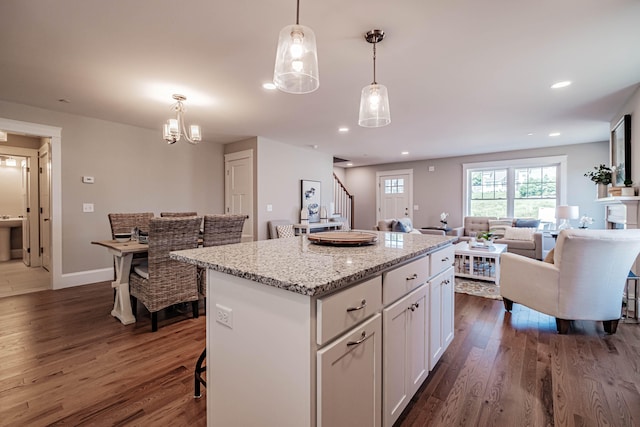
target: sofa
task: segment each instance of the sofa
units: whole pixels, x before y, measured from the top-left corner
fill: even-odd
[[[420,233],[420,230],[414,229],[410,218],[401,218],[399,219],[385,219],[378,221],[377,225],[373,227],[374,230],[381,231],[389,231],[411,233]]]
[[[542,260],[542,232],[538,230],[540,220],[529,218],[505,218],[489,217],[469,216],[464,218],[463,227],[458,227],[453,229],[453,233],[459,238],[459,241],[469,241],[473,232],[478,236],[483,233],[490,232],[492,235],[494,243],[506,244],[508,252],[521,255],[538,260]]]

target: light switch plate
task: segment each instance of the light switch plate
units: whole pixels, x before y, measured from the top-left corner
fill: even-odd
[[[92,203],[83,203],[83,212],[87,213],[94,212],[94,204]]]

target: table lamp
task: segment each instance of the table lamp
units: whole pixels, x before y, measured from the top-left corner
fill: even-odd
[[[567,229],[571,229],[570,220],[579,218],[579,206],[572,206],[562,205],[556,207],[556,218],[563,220],[557,227],[558,230]]]

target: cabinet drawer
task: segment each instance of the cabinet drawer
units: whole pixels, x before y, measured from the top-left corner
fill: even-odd
[[[426,282],[430,275],[429,271],[429,260],[430,256],[426,256],[416,260],[383,274],[383,304],[387,305],[410,292]]]
[[[327,297],[318,299],[317,304],[317,344],[321,345],[370,316],[379,310],[381,306],[381,286],[382,280],[380,276],[377,277],[342,291],[340,291]]]
[[[430,255],[431,264],[430,266],[431,270],[431,275],[435,275],[445,270],[453,265],[455,256],[455,249],[453,244]]]

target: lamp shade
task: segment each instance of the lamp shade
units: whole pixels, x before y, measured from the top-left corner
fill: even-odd
[[[561,219],[579,219],[579,206],[570,206],[562,205],[556,207],[556,218]]]
[[[319,78],[316,41],[314,32],[308,27],[301,25],[295,24],[286,26],[280,31],[275,63],[273,81],[277,88],[283,92],[295,94],[303,94],[313,92],[319,88]]]
[[[389,99],[387,89],[384,85],[373,83],[362,88],[358,124],[363,127],[381,127],[387,125],[391,122],[389,106]]]

